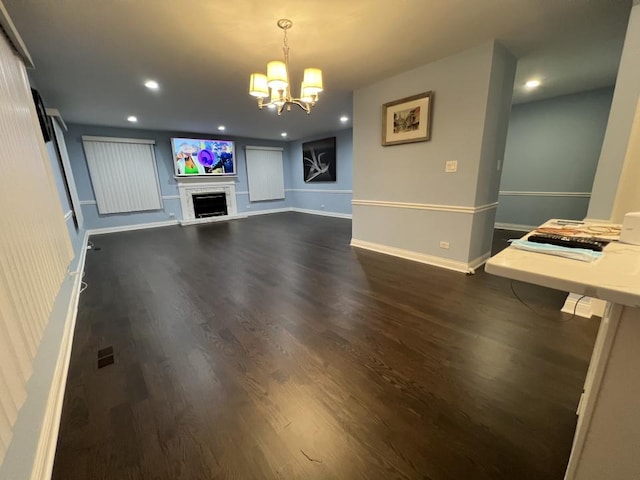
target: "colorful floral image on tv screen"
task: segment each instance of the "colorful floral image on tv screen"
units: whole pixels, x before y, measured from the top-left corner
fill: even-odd
[[[174,166],[176,175],[184,176],[195,175],[235,175],[234,142],[225,140],[213,140],[182,138],[172,138],[172,145],[174,161]]]

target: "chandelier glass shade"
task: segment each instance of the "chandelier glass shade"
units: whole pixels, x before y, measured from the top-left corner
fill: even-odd
[[[289,73],[289,49],[287,35],[287,30],[293,26],[292,20],[282,19],[276,23],[284,32],[284,61],[275,60],[267,63],[267,74],[261,73],[253,73],[250,77],[249,95],[257,98],[258,106],[261,110],[265,106],[276,108],[279,116],[285,110],[290,111],[292,105],[296,105],[309,114],[319,99],[319,93],[323,91],[322,71],[317,68],[308,68],[304,70],[303,80],[301,84],[299,97],[292,97]]]

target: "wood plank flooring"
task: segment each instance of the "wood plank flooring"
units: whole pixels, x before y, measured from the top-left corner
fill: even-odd
[[[81,297],[53,476],[54,480],[301,479],[562,480],[576,422],[575,411],[598,326],[598,321],[559,314],[563,293],[518,283],[515,289],[540,315],[535,314],[512,297],[509,281],[480,272],[469,276],[349,247],[351,221],[290,212],[202,226],[172,227],[91,237],[98,250],[88,251],[85,280],[89,286]],[[97,351],[112,345],[115,364],[97,369]],[[496,249],[504,247],[505,233],[496,236]]]

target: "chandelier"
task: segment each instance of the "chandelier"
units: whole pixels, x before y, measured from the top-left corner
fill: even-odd
[[[257,98],[259,108],[266,106],[270,108],[277,108],[277,112],[280,116],[284,110],[291,111],[291,106],[296,105],[309,114],[318,100],[319,93],[323,91],[322,72],[317,68],[305,68],[300,90],[300,98],[291,97],[291,87],[289,77],[289,49],[287,35],[287,30],[292,27],[293,23],[290,19],[279,19],[276,25],[284,31],[284,61],[270,61],[267,65],[267,74],[257,73],[251,74],[250,81],[249,94]],[[264,99],[269,98],[268,104]]]

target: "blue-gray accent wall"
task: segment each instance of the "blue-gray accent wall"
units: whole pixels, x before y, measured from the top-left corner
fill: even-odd
[[[249,203],[245,156],[245,146],[254,145],[286,148],[286,142],[262,140],[213,134],[132,129],[74,124],[69,124],[69,130],[65,136],[70,159],[83,209],[85,225],[87,229],[114,227],[160,222],[182,218],[177,182],[174,177],[173,161],[171,149],[171,137],[204,138],[223,138],[235,141],[237,177],[233,177],[236,183],[238,213],[249,213],[254,211],[285,208],[290,207],[288,199],[271,201]],[[82,140],[82,136],[95,136],[148,139],[155,141],[155,151],[160,185],[163,198],[163,209],[155,211],[99,215],[85,157]],[[289,181],[287,168],[285,168],[285,189]],[[283,157],[287,156],[285,150]]]
[[[496,220],[497,224],[505,224],[529,226],[541,224],[550,218],[584,219],[589,205],[589,195],[577,196],[575,194],[591,192],[595,174],[606,128],[613,94],[613,88],[606,88],[513,106],[509,126]],[[549,197],[549,192],[557,194]]]
[[[346,215],[351,215],[352,186],[353,170],[352,166],[353,148],[353,137],[351,128],[319,135],[288,143],[288,162],[290,179],[288,194],[292,207],[307,210],[331,212]],[[303,143],[336,136],[336,154],[337,170],[335,182],[327,182],[305,183],[303,176],[303,162],[302,147]]]

